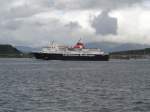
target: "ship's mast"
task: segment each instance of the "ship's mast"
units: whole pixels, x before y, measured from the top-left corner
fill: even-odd
[[[78,42],[79,42],[83,39],[80,38]]]

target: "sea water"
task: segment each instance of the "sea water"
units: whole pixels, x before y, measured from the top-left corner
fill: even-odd
[[[0,59],[0,112],[150,112],[150,60],[113,60],[106,62],[96,62],[68,61],[47,61],[32,59]]]

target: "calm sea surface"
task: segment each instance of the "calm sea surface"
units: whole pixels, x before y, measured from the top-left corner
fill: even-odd
[[[150,112],[150,60],[131,60],[123,61],[115,60],[107,62],[86,62],[56,61],[45,61],[33,59],[0,59],[0,112]]]

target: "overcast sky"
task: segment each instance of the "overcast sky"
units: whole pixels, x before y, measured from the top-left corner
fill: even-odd
[[[86,42],[101,41],[111,42],[126,43],[150,44],[150,0],[0,0],[0,44],[8,44],[28,46],[42,46],[47,44],[51,41],[55,41],[61,43],[72,44],[81,38]]]

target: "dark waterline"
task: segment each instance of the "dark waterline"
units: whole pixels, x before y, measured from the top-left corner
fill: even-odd
[[[107,62],[84,62],[54,61],[45,61],[33,59],[0,59],[0,112],[150,112],[150,60],[130,60],[124,61],[114,60]]]

